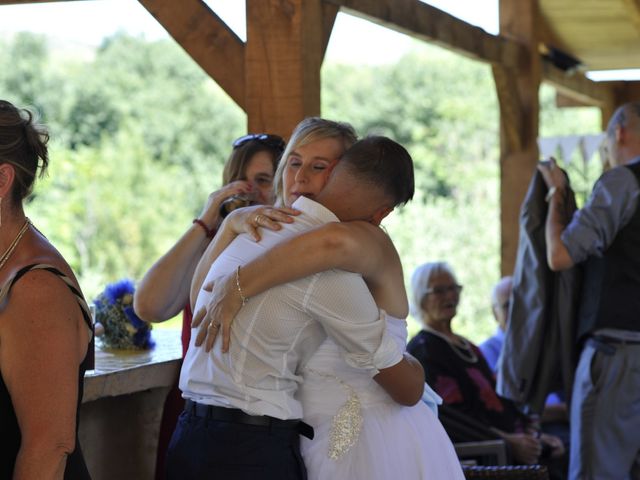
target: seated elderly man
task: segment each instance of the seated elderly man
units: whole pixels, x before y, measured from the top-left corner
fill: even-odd
[[[498,327],[494,335],[489,338],[479,345],[479,347],[492,370],[497,372],[498,362],[504,341],[507,324],[510,298],[513,283],[511,276],[505,276],[495,285],[492,291],[492,311]]]

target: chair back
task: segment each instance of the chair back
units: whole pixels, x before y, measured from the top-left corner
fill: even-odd
[[[462,466],[466,480],[477,479],[508,480],[549,480],[549,474],[546,466],[540,465],[511,465],[507,466]]]

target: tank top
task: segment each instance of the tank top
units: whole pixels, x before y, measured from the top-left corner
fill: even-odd
[[[17,456],[21,442],[21,435],[11,398],[3,378],[0,373],[0,437],[1,441],[0,456],[0,479],[8,479],[12,478]],[[77,434],[78,430],[79,408],[82,400],[84,375],[85,371],[90,365],[93,358],[90,347],[78,369],[78,396],[76,406],[76,448],[67,458],[64,478],[70,480],[82,480],[90,478],[79,444]],[[58,276],[68,287],[76,298],[87,326],[91,329],[92,325],[89,309],[80,291],[74,286],[72,281],[63,273],[53,266],[44,264],[32,264],[22,268],[6,283],[0,291],[0,303],[8,295],[13,285],[28,272],[34,270],[45,270]]]

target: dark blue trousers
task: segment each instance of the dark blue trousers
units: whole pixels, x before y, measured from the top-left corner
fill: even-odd
[[[293,428],[280,428],[232,423],[194,415],[186,410],[180,416],[168,448],[166,467],[168,480],[201,480],[208,479],[241,480],[307,480],[306,471],[300,451],[299,432]]]

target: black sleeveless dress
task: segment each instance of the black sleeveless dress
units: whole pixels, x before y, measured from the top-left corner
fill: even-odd
[[[0,480],[8,480],[12,478],[17,456],[21,442],[21,435],[11,398],[1,374],[0,376]],[[77,436],[79,409],[83,393],[84,374],[92,359],[89,350],[78,370],[78,395],[76,413],[76,447],[72,454],[68,455],[64,478],[70,480],[80,480],[91,479],[83,458]],[[84,319],[90,329],[92,326],[90,314],[86,303],[82,295],[67,276],[51,265],[40,264],[23,267],[0,291],[0,302],[8,294],[12,286],[16,282],[26,273],[32,270],[41,269],[48,271],[58,276],[69,288],[76,297]]]

